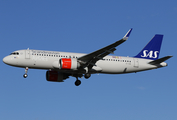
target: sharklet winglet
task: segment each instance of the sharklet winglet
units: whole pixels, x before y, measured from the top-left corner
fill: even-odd
[[[127,40],[128,39],[133,28],[131,28],[125,35],[123,38],[123,40]]]

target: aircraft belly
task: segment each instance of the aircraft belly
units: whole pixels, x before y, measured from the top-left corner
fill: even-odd
[[[27,67],[37,69],[52,69],[53,68],[52,63],[53,62],[49,60],[39,59],[27,59],[29,60],[26,59],[25,61],[21,62],[21,67]]]
[[[128,70],[128,66],[124,63],[120,63],[114,61],[110,62],[100,62],[96,64],[101,68],[102,68],[101,74],[102,73],[113,74],[117,74],[127,72]]]
[[[52,69],[53,68],[52,63],[53,62],[41,61],[40,62],[38,61],[36,62],[35,63],[34,67],[39,67],[43,69]]]

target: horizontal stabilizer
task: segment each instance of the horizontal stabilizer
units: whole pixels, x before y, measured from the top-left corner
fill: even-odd
[[[153,65],[158,64],[159,64],[167,60],[172,57],[174,56],[167,56],[162,58],[149,62],[149,64]]]

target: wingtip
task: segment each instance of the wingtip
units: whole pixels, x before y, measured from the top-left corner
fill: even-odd
[[[128,39],[133,28],[131,28],[126,34],[123,38],[123,40],[127,40]]]
[[[170,58],[174,56],[170,55],[168,57]]]

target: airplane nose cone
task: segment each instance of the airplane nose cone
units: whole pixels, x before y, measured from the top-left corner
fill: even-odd
[[[4,56],[3,61],[5,64],[8,64],[9,60],[6,56],[5,58]]]

